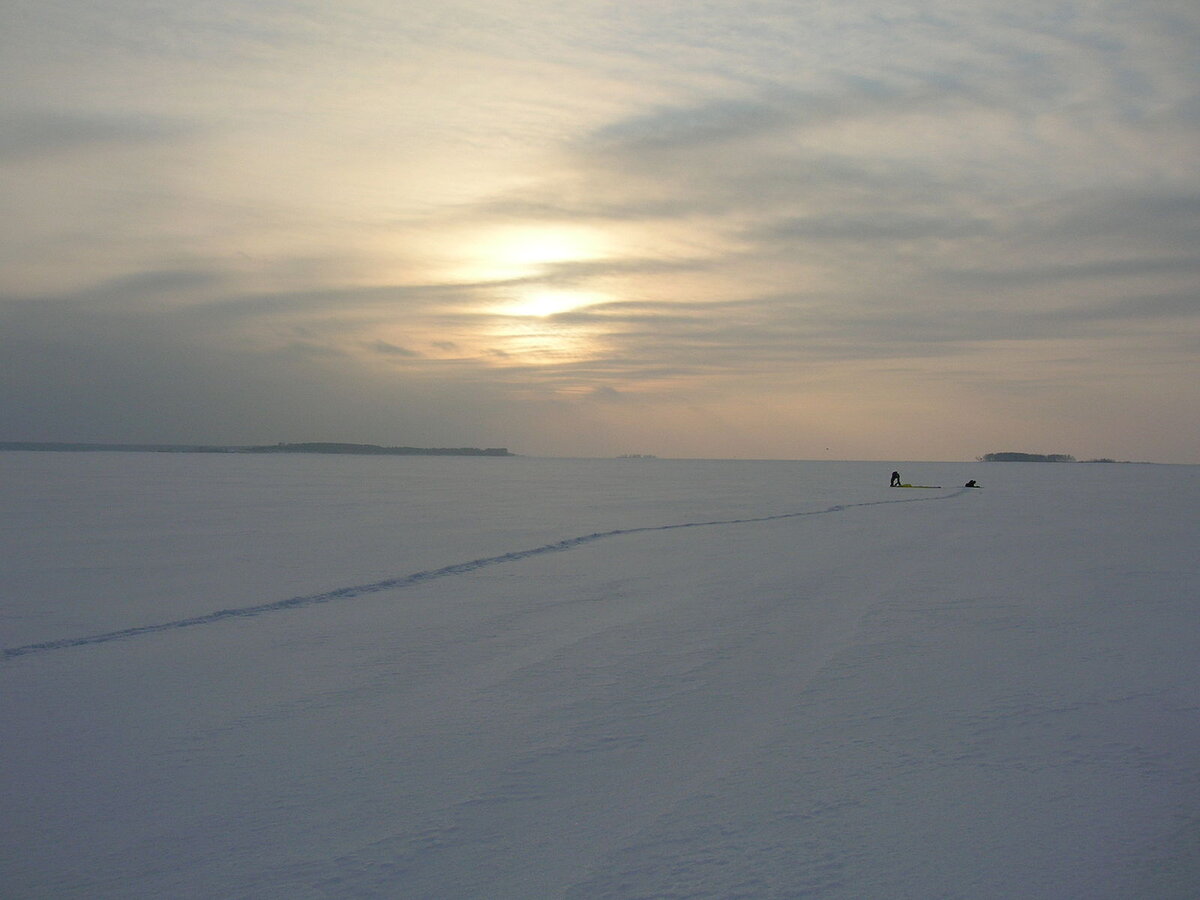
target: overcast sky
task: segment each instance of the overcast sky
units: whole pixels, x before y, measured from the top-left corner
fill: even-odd
[[[1200,6],[1192,0],[866,0],[437,0],[6,0],[0,32],[0,440],[243,443],[326,440],[429,446],[502,446],[530,454],[963,460],[1002,449],[1200,464]]]

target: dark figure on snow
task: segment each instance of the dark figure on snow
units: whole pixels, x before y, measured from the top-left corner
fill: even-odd
[[[973,488],[978,487],[977,482],[973,479],[967,482],[964,486],[968,488]]]
[[[895,470],[891,475],[891,480],[889,486],[900,486],[901,484],[900,474]]]

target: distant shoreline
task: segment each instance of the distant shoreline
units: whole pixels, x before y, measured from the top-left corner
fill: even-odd
[[[979,462],[1026,462],[1073,463],[1078,461],[1074,456],[1067,454],[1041,454],[1018,452],[992,452],[977,458]],[[1133,461],[1106,458],[1081,460],[1085,463],[1129,463]]]
[[[259,454],[292,453],[358,455],[393,455],[474,456],[507,457],[516,456],[506,448],[429,448],[398,446],[393,447],[367,444],[321,442],[244,446],[151,444],[116,444],[49,442],[0,442],[0,451],[77,452],[154,452],[177,453],[252,453]]]
[[[1075,457],[1069,454],[1043,454],[1019,452],[990,452],[977,459],[982,462],[1048,462],[1052,463],[1067,462],[1076,462]]]

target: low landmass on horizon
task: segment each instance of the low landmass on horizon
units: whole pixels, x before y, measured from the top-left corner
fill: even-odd
[[[253,453],[257,454],[290,453],[365,455],[418,455],[510,457],[520,455],[502,447],[485,448],[465,447],[448,448],[430,447],[390,446],[344,442],[321,442],[279,443],[267,445],[220,445],[9,441],[0,443],[1,451],[104,452],[223,453]],[[1019,452],[990,452],[975,458],[980,462],[1078,462],[1071,454],[1043,454]],[[620,454],[617,459],[658,459],[654,454]],[[1111,463],[1132,461],[1107,458],[1081,460],[1086,463]]]
[[[1040,454],[1020,452],[991,452],[978,457],[978,461],[985,462],[1048,462],[1052,463],[1069,462],[1077,462],[1076,458],[1069,454]],[[1126,460],[1119,461],[1109,458],[1086,459],[1082,462],[1096,463],[1130,462]]]
[[[72,452],[105,451],[201,453],[309,453],[332,454],[385,455],[504,456],[514,456],[507,448],[473,448],[469,447],[449,448],[392,447],[369,444],[326,442],[284,443],[256,446],[163,445],[159,444],[113,444],[34,442],[0,442],[0,451],[49,451]]]
[[[994,462],[1075,462],[1077,458],[1068,454],[1040,454],[1020,452],[991,452],[979,457],[979,461]]]

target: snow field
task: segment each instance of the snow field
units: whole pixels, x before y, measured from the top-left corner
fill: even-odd
[[[11,454],[0,461],[25,479],[5,496],[27,517],[5,544],[39,550],[1,576],[5,650],[64,642],[0,662],[5,809],[0,882],[12,897],[689,897],[1183,897],[1195,894],[1200,680],[1196,672],[1196,467],[907,464],[944,486],[979,477],[984,491],[889,492],[886,464],[544,460],[420,460],[407,470],[368,465],[379,460],[263,460]],[[83,644],[82,638],[307,597],[322,600]],[[492,561],[421,581],[407,576],[480,560]],[[614,530],[626,531],[531,555],[524,551]]]

